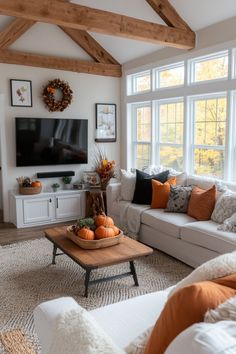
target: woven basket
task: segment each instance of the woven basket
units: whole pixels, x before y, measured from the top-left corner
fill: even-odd
[[[28,195],[33,195],[41,193],[42,189],[42,186],[38,187],[19,187],[19,194]]]
[[[71,230],[71,226],[70,225],[67,229],[67,231],[66,235],[68,238],[79,246],[84,249],[96,249],[108,247],[113,246],[119,244],[124,236],[122,231],[120,229],[120,234],[119,234],[116,236],[98,240],[85,240],[75,235]]]

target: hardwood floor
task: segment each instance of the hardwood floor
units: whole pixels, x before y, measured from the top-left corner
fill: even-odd
[[[56,227],[58,226],[69,225],[73,224],[73,220],[68,222],[60,223],[56,224],[46,225],[34,227],[17,229],[14,224],[0,222],[0,245],[4,245],[18,242],[26,240],[29,240],[37,238],[44,237],[44,230],[50,228]]]

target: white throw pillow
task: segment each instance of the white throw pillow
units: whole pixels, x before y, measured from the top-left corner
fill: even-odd
[[[222,224],[216,229],[230,232],[232,232],[236,233],[236,213],[234,213],[231,217],[226,219],[227,220],[224,220],[223,224]]]
[[[121,172],[121,199],[127,201],[132,201],[134,193],[136,180],[136,174],[133,173],[128,171],[124,170],[121,169],[120,174]]]
[[[232,216],[232,214],[236,212],[236,193],[232,192],[228,190],[220,196],[220,197],[217,201],[215,207],[211,216],[211,219],[216,222],[221,224],[228,218]]]
[[[223,303],[219,305],[216,309],[212,309],[207,311],[204,317],[204,322],[213,323],[220,321],[229,320],[236,321],[236,296],[234,296],[227,300]]]
[[[65,312],[58,316],[56,325],[53,329],[53,340],[48,354],[66,354],[64,353],[77,354],[124,354],[124,350],[120,349],[99,325],[91,314],[80,306],[78,306],[78,309],[74,309],[70,311]]]
[[[134,339],[125,349],[125,353],[128,354],[141,354],[143,353],[150,336],[152,332],[153,328],[154,327],[151,327]]]
[[[175,174],[172,172],[171,171],[168,177],[169,178],[176,177],[176,185],[181,186],[186,186],[187,178],[187,174],[186,172],[180,173],[179,172]]]
[[[236,251],[231,252],[223,254],[204,263],[195,269],[186,277],[177,283],[175,287],[169,292],[168,298],[174,294],[175,292],[184,287],[190,285],[194,283],[203,281],[210,280],[226,276],[232,274],[236,272]]]
[[[189,327],[178,335],[170,344],[164,354],[182,354],[186,353],[197,354],[231,354],[236,353],[236,321],[221,321],[213,324],[209,323],[198,323],[193,325]]]
[[[164,167],[165,166],[159,165],[160,166],[155,165],[151,165],[149,166],[144,169],[143,168],[143,172],[148,173],[146,174],[154,175],[162,172],[168,170],[166,169],[170,170],[169,169]]]

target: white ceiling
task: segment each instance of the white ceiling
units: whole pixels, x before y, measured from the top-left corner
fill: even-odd
[[[236,16],[236,0],[170,0],[171,3],[182,17],[188,24],[195,31],[232,17]],[[111,11],[149,21],[163,24],[163,22],[155,12],[145,0],[72,0],[72,2],[91,7],[104,10]],[[94,33],[92,33],[93,37],[122,64],[133,59],[155,51],[163,47],[162,46],[148,43]],[[60,55],[60,51],[58,52],[55,42],[55,35],[66,35],[54,26],[50,25],[36,24],[11,47],[15,49],[30,51],[30,43],[38,43],[37,52],[44,54],[51,54]],[[67,48],[62,52],[67,53],[71,47],[70,57],[74,57],[78,56],[83,59],[89,58],[83,51],[75,47],[74,43],[69,39]],[[10,19],[0,15],[0,31],[5,27]],[[47,36],[46,33],[50,33],[50,26],[53,36]],[[39,39],[45,38],[43,42]],[[40,36],[40,31],[44,32]]]

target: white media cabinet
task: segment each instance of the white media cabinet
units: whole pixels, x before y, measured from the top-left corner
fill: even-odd
[[[44,192],[34,195],[23,195],[13,191],[10,192],[10,220],[17,228],[21,228],[55,223],[77,219],[85,216],[86,196],[86,190],[60,190],[57,192]]]

